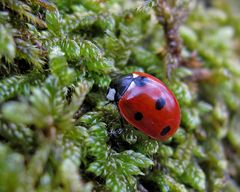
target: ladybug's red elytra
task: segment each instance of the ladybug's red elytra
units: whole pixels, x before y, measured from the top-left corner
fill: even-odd
[[[108,90],[107,97],[108,100],[116,103],[123,118],[129,123],[147,135],[154,139],[163,141],[166,140],[174,134],[178,128],[180,124],[181,116],[180,108],[177,100],[172,92],[164,85],[162,81],[148,74],[140,72],[132,72],[134,73],[112,80],[112,81]]]

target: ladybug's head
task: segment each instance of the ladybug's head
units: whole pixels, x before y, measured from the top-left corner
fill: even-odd
[[[106,98],[110,101],[113,101],[118,102],[120,99],[124,94],[130,85],[133,80],[133,76],[131,73],[130,75],[122,76],[118,78],[112,80],[109,87]]]

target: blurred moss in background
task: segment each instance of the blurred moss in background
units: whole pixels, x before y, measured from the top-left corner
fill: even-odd
[[[50,191],[59,192],[81,192],[98,191],[129,192],[133,191],[146,192],[205,192],[240,192],[240,98],[240,4],[238,0],[225,1],[221,0],[203,1],[191,0],[159,0],[137,1],[113,0],[31,0],[0,0],[0,192]],[[106,105],[105,94],[111,79],[120,74],[127,74],[134,71],[144,71],[157,77],[167,84],[177,97],[181,107],[182,115],[181,127],[173,137],[166,142],[158,142],[147,137],[126,123],[122,135],[112,134],[117,130],[122,129],[116,107],[110,104]]]

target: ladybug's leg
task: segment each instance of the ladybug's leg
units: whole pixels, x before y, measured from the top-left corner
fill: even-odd
[[[117,104],[116,104],[118,111],[118,112],[120,116],[119,121],[120,119],[121,128],[124,129],[124,120],[120,112],[120,110]]]
[[[120,114],[119,122],[120,120],[121,128],[124,129],[124,121],[122,116]]]
[[[121,116],[119,120],[120,120],[121,127],[120,128],[116,128],[116,129],[109,132],[109,135],[114,137],[118,137],[122,134],[124,126],[123,118]]]
[[[117,107],[118,112],[120,116],[119,120],[120,122],[121,127],[116,129],[115,130],[110,132],[110,134],[109,132],[110,136],[119,137],[123,131],[124,127],[124,120],[120,113],[119,106],[118,108],[117,101],[115,104]]]
[[[123,131],[122,127],[120,128],[118,128],[114,130],[108,132],[109,136],[112,137],[119,137]]]
[[[103,105],[105,106],[109,104],[113,102],[112,101],[108,101],[108,102]]]

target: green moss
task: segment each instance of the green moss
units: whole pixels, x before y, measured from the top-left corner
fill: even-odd
[[[239,66],[240,40],[239,14],[234,8],[236,1],[229,2],[212,0],[212,5],[207,8],[202,2],[177,0],[169,1],[143,1],[139,4],[135,1],[113,0],[106,1],[94,0],[55,1],[41,0],[28,1],[20,0],[0,0],[0,191],[61,191],[65,192],[72,191],[82,192],[95,191],[157,191],[170,192],[225,191],[236,192],[240,190],[239,110],[240,96],[240,70]],[[143,71],[154,75],[163,81],[175,93],[181,108],[181,127],[172,138],[164,142],[152,140],[126,123],[122,128],[119,120],[120,116],[115,105],[106,103],[105,95],[111,79],[121,74],[127,74],[134,71]]]

